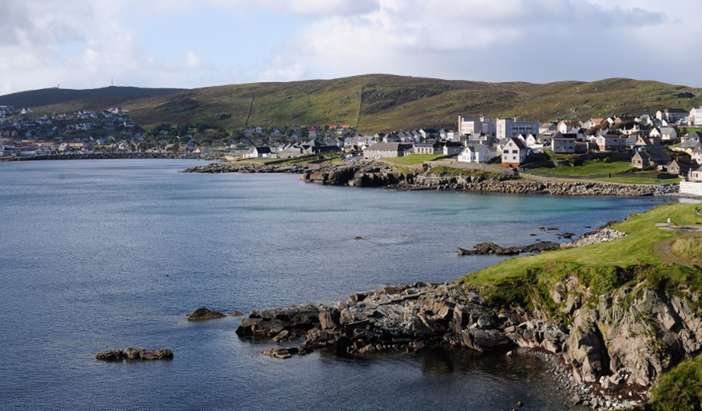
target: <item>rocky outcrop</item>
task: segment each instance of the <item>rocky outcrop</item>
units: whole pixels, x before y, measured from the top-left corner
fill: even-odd
[[[429,172],[415,176],[411,184],[405,184],[397,188],[414,189],[429,189],[447,191],[485,192],[515,194],[544,194],[562,196],[656,196],[669,194],[677,192],[679,188],[677,185],[666,185],[622,184],[553,180],[535,180],[529,179],[507,180],[487,179],[474,176],[445,176],[432,174]]]
[[[549,314],[536,307],[496,307],[485,303],[476,291],[457,284],[436,285],[421,283],[399,286],[390,286],[370,292],[357,293],[333,305],[303,305],[253,312],[242,321],[236,332],[241,338],[267,338],[285,345],[268,349],[265,354],[280,360],[326,347],[341,355],[364,355],[383,352],[416,351],[432,346],[449,346],[480,351],[508,350],[519,347],[553,355],[565,366],[570,379],[567,386],[573,389],[577,401],[600,409],[642,403],[650,386],[660,374],[702,349],[702,314],[699,310],[700,296],[685,290],[661,291],[647,287],[645,283],[624,287],[604,296],[597,296],[576,277],[571,276],[553,285],[548,291],[549,305],[556,310]]]
[[[482,242],[475,245],[470,249],[458,248],[456,253],[460,256],[481,255],[493,255],[508,256],[526,253],[539,253],[560,248],[562,246],[558,243],[547,241],[540,241],[535,243],[523,246],[501,246],[492,242]]]
[[[171,360],[175,357],[171,350],[163,348],[155,350],[149,350],[138,347],[129,347],[125,349],[100,352],[96,353],[96,359],[102,361],[114,362],[129,361],[143,361],[166,360]]]
[[[206,307],[200,307],[189,314],[185,317],[189,321],[204,321],[223,318],[227,315],[220,312],[210,309]]]
[[[583,234],[580,238],[574,241],[560,245],[562,248],[583,247],[585,246],[607,242],[623,238],[627,235],[624,232],[618,231],[609,227],[605,227],[601,229],[593,232]]]
[[[302,165],[282,163],[278,164],[260,164],[243,162],[221,161],[200,166],[196,166],[185,169],[183,172],[190,173],[205,173],[209,174],[232,173],[286,173],[301,174],[311,170],[313,166],[307,163]]]

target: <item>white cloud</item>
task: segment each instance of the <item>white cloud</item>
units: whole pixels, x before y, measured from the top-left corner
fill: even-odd
[[[111,78],[124,85],[192,87],[237,81],[325,78],[376,72],[489,81],[500,80],[549,81],[563,79],[593,79],[614,76],[660,79],[664,81],[702,85],[697,68],[702,64],[702,55],[696,49],[702,28],[695,20],[702,12],[700,0],[619,0],[615,5],[609,0],[157,0],[148,3],[136,0],[118,0],[107,2],[44,0],[1,0],[0,5],[0,93],[60,85],[64,87],[94,87],[108,85]],[[257,56],[237,55],[238,46],[252,38],[198,37],[197,29],[192,31],[192,42],[186,45],[172,44],[163,37],[163,53],[158,47],[152,56],[144,47],[145,40],[124,25],[136,10],[153,20],[155,31],[147,35],[158,36],[158,25],[169,20],[169,13],[193,13],[194,18],[207,19],[207,13],[224,12],[261,19],[259,37],[286,18],[295,23],[283,42]],[[225,54],[236,57],[240,70],[219,58]],[[207,47],[198,47],[197,41],[207,42]],[[205,26],[207,20],[193,22]]]
[[[186,54],[185,62],[187,67],[192,68],[199,68],[201,65],[201,61],[198,55],[196,54],[192,51],[188,51]]]

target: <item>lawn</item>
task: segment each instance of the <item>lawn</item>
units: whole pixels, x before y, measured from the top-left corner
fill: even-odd
[[[443,154],[412,154],[401,157],[389,158],[383,159],[386,161],[396,165],[405,166],[420,165],[428,161],[433,161],[442,157],[443,157]]]
[[[529,170],[529,174],[545,177],[567,178],[574,179],[583,179],[604,182],[627,184],[674,184],[679,183],[679,178],[661,179],[657,178],[657,173],[654,171],[641,171],[632,169],[630,162],[623,161],[587,160],[582,165],[574,166],[542,167]]]
[[[695,205],[687,204],[672,204],[658,207],[650,211],[632,216],[613,227],[628,234],[624,239],[585,247],[557,250],[533,256],[509,259],[480,271],[465,276],[461,281],[466,284],[481,289],[488,300],[492,300],[496,303],[519,303],[530,304],[529,297],[534,289],[545,290],[568,274],[576,274],[597,293],[605,293],[621,285],[623,271],[631,272],[640,269],[639,275],[651,276],[650,280],[671,285],[683,283],[702,289],[702,276],[698,267],[694,266],[695,260],[686,260],[682,253],[675,261],[676,265],[668,264],[669,258],[657,254],[666,247],[660,247],[660,243],[681,237],[680,234],[659,229],[654,224],[666,222],[669,217],[674,224],[702,224],[702,218],[695,213]]]

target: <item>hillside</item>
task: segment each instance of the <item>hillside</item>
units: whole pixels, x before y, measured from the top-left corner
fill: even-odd
[[[141,98],[171,95],[183,91],[183,89],[153,88],[123,87],[110,86],[102,88],[81,90],[52,88],[34,90],[14,93],[0,96],[0,105],[9,105],[19,107],[39,108],[54,105],[62,111],[84,108],[105,108],[114,104],[121,104],[127,101]]]
[[[328,80],[316,80],[280,83],[257,83],[211,87],[187,90],[161,89],[127,89],[131,92],[115,93],[117,88],[78,91],[72,90],[41,90],[0,97],[0,104],[14,104],[34,107],[36,112],[59,112],[81,108],[96,109],[118,104],[131,111],[133,117],[145,126],[166,122],[175,123],[201,123],[231,129],[249,126],[290,126],[346,123],[365,131],[375,131],[422,127],[454,126],[458,114],[470,115],[483,113],[493,116],[516,116],[544,121],[556,118],[585,118],[613,113],[638,113],[665,107],[689,107],[702,104],[702,89],[656,82],[625,79],[609,79],[592,82],[559,82],[540,84],[518,82],[494,83],[459,81],[384,75],[365,75]],[[31,99],[37,93],[36,101]]]

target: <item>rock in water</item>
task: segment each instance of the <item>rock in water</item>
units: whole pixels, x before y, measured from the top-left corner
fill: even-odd
[[[96,359],[101,361],[116,362],[120,362],[124,360],[131,361],[142,361],[165,360],[171,360],[175,357],[171,350],[163,348],[155,350],[149,350],[138,347],[129,347],[122,350],[115,350],[100,352],[96,353]]]
[[[224,318],[226,314],[213,310],[206,307],[200,307],[191,313],[186,317],[188,321],[203,321]]]

